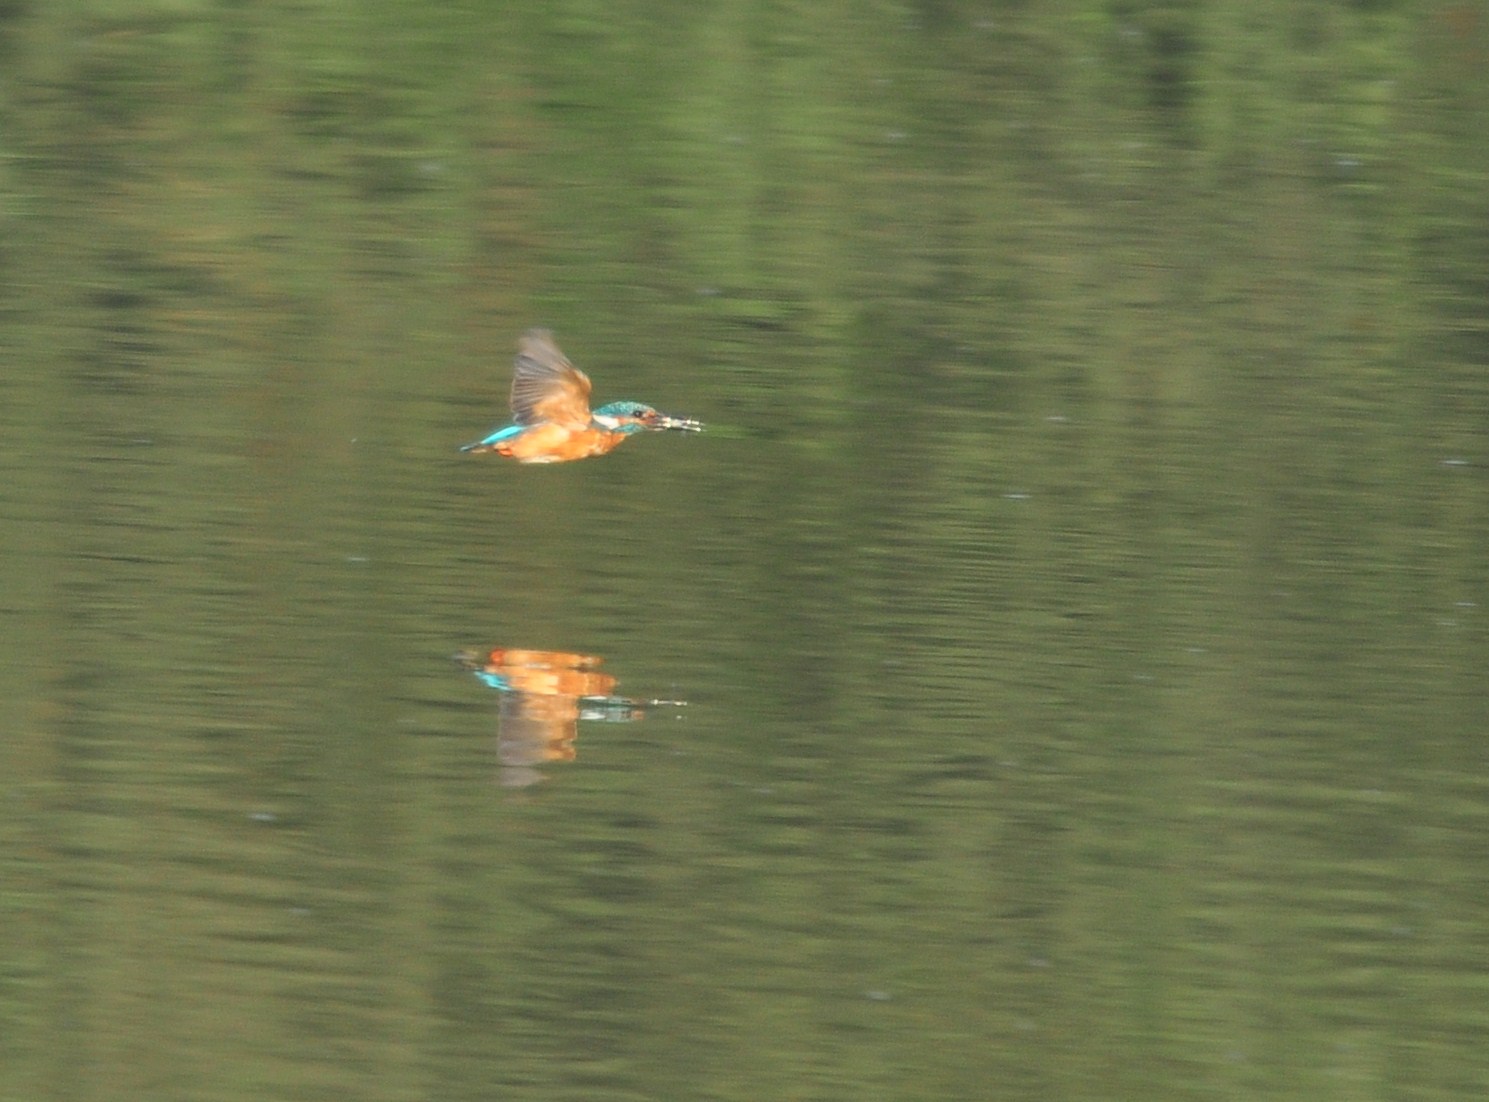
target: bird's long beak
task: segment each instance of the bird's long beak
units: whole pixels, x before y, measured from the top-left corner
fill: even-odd
[[[693,419],[673,417],[668,415],[662,415],[657,427],[666,430],[674,430],[696,432],[700,432],[704,429],[702,423]]]

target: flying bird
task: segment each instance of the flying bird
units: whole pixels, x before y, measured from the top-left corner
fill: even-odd
[[[510,397],[512,423],[471,444],[464,445],[460,451],[474,453],[492,452],[525,463],[558,463],[606,454],[638,432],[672,430],[698,432],[703,427],[699,421],[667,415],[645,404],[631,401],[610,402],[591,411],[589,402],[592,381],[566,358],[547,329],[533,328],[520,337]]]

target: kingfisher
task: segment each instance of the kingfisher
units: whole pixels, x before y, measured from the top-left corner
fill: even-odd
[[[681,700],[636,700],[613,695],[618,679],[599,670],[603,658],[569,652],[498,648],[490,650],[465,650],[454,656],[457,662],[502,694],[497,713],[497,751],[502,783],[508,787],[525,787],[545,778],[535,767],[551,762],[575,760],[579,721],[630,722],[644,718],[648,709],[662,707],[680,709],[688,704]]]
[[[496,430],[482,440],[462,446],[461,451],[476,453],[493,452],[526,463],[559,463],[605,454],[636,433],[646,430],[702,431],[699,421],[666,415],[649,406],[631,401],[611,402],[591,411],[588,402],[592,381],[566,358],[547,329],[533,328],[520,337],[510,397],[513,423]]]

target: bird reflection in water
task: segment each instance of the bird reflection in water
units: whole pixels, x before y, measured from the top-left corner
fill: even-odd
[[[685,700],[638,700],[612,695],[618,679],[599,671],[603,658],[567,652],[499,648],[488,651],[466,650],[456,656],[459,663],[501,694],[498,715],[498,757],[501,783],[507,787],[525,787],[546,778],[537,767],[546,763],[574,760],[578,721],[630,722],[642,718],[649,707],[683,707]]]

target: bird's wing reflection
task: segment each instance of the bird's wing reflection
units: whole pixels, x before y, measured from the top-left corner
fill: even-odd
[[[502,694],[498,709],[498,759],[503,785],[522,788],[544,778],[537,767],[547,763],[575,760],[578,721],[630,722],[644,717],[647,706],[681,707],[685,700],[634,700],[612,694],[618,680],[598,670],[604,660],[596,656],[567,652],[498,648],[487,651],[464,651],[455,657],[484,683]]]

